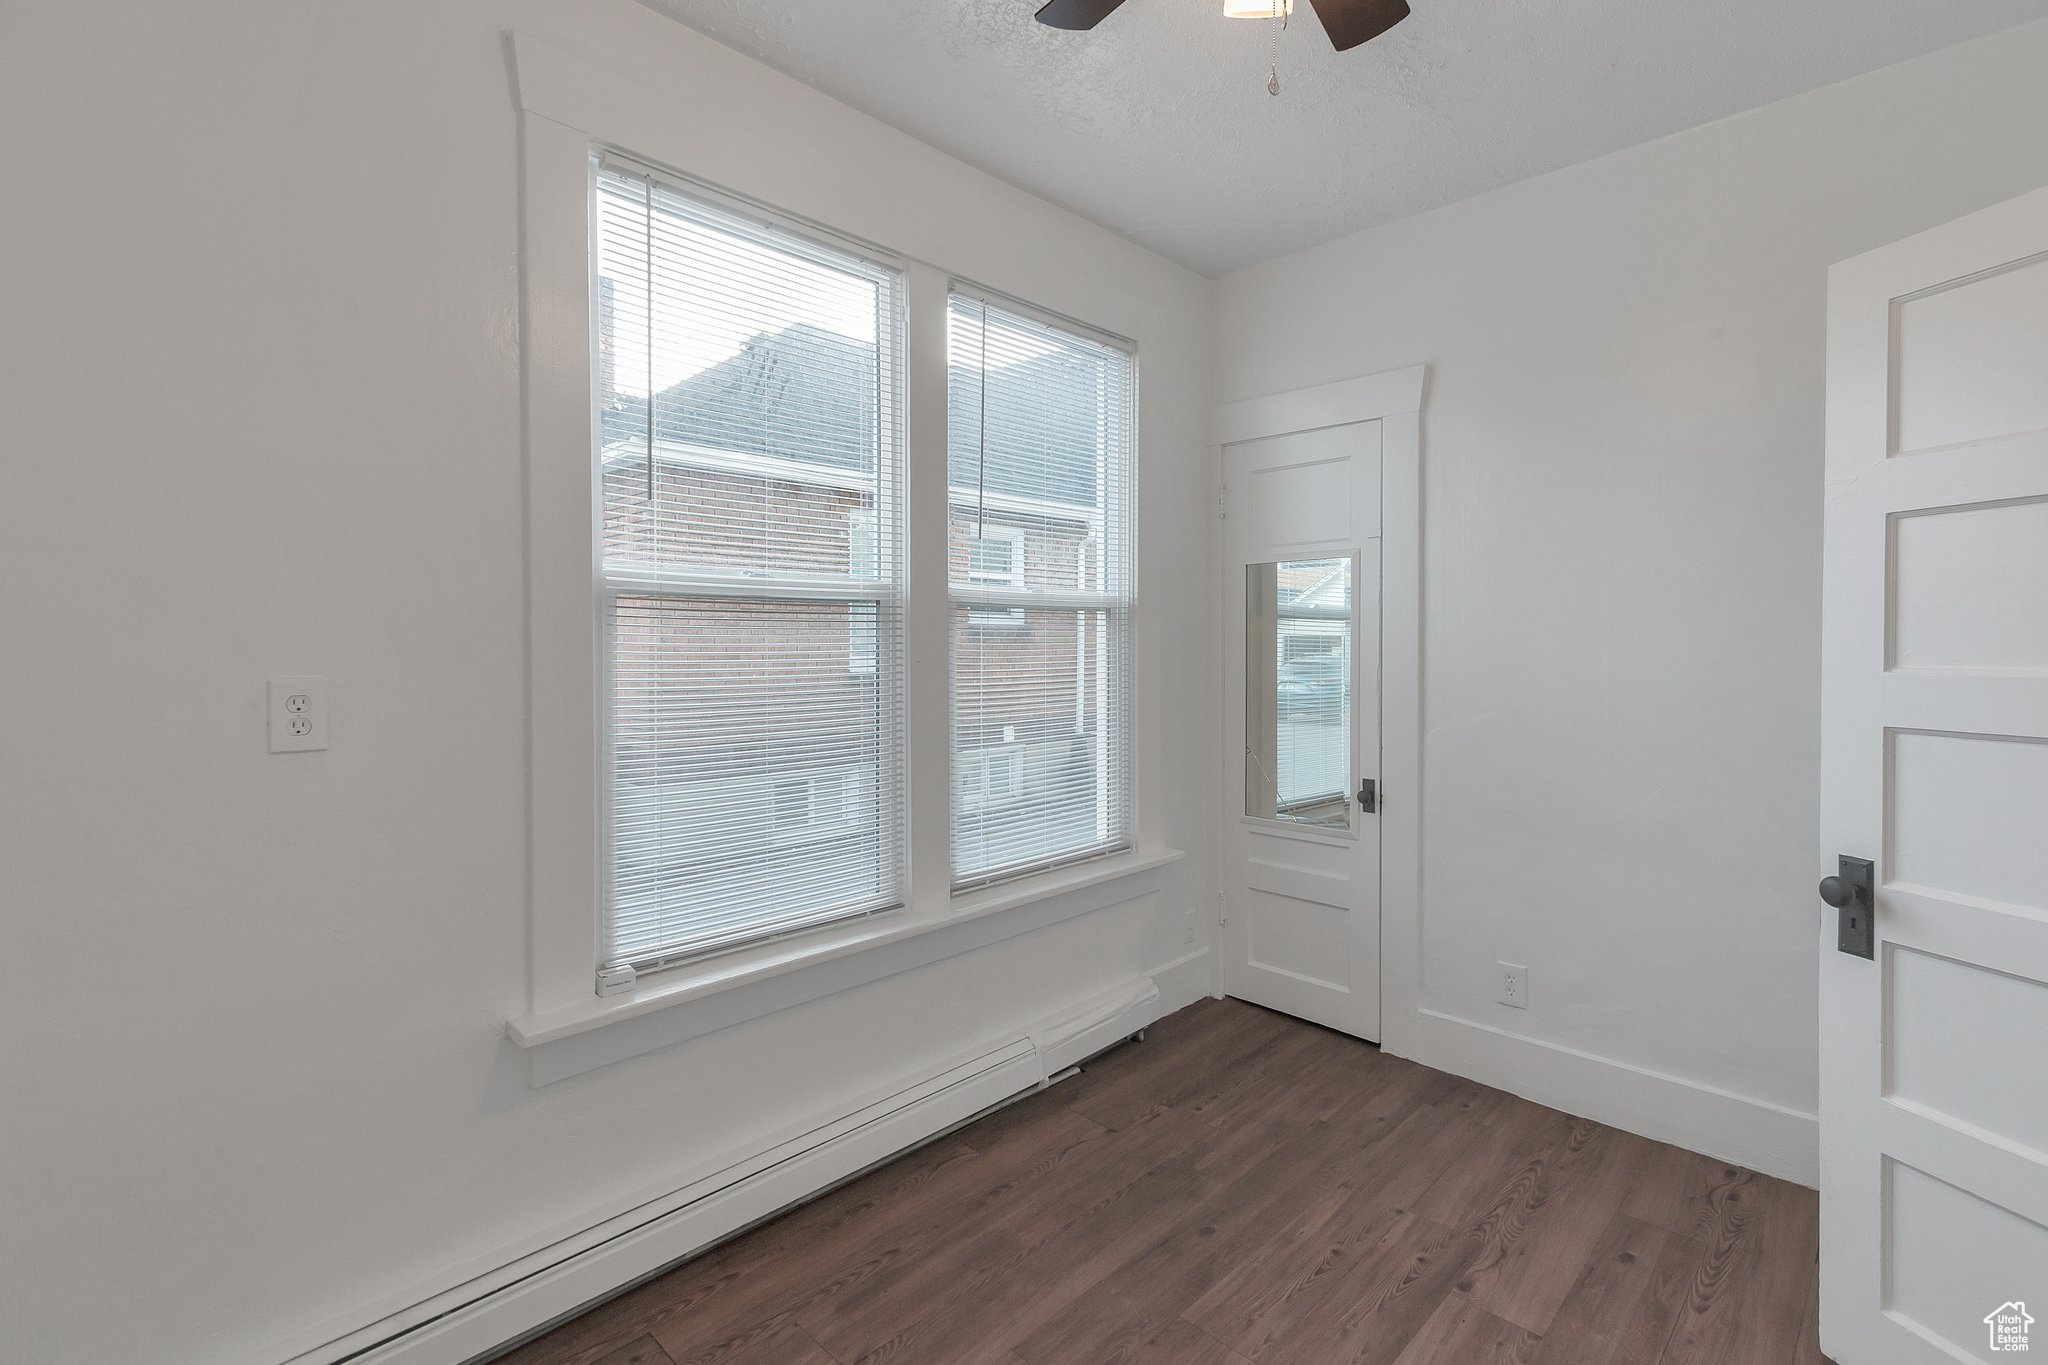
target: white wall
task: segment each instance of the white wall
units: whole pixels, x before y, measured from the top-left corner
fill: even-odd
[[[1419,1056],[1558,1104],[1812,1180],[1815,1049],[1819,594],[1825,268],[1832,262],[2048,182],[2048,23],[2038,23],[1227,276],[1217,287],[1217,399],[1222,402],[1425,362],[1425,809],[1422,1019],[1396,1022]],[[1495,1004],[1500,959],[1531,969],[1527,1012]]]
[[[18,0],[0,12],[0,993],[0,1358],[46,1365],[271,1362],[273,1344],[418,1287],[771,1129],[1185,953],[1182,908],[1208,904],[1211,760],[1179,737],[1205,733],[1215,713],[1206,528],[1207,282],[923,147],[624,0],[370,0],[352,4]],[[517,127],[502,33],[514,26],[706,109],[692,130],[723,163],[752,146],[807,147],[856,217],[890,196],[927,206],[927,238],[986,283],[1137,334],[1143,358],[1144,807],[1146,839],[1196,851],[1160,875],[1160,895],[537,1090],[500,1025],[527,1005]],[[264,753],[263,679],[280,671],[331,677],[332,750],[317,756]],[[1206,985],[1206,968],[1174,977],[1169,1009]]]
[[[271,1344],[388,1299],[957,1046],[1182,955],[1181,910],[1208,901],[1214,725],[1208,473],[1198,453],[1209,403],[1428,361],[1427,1007],[1539,1040],[1537,1049],[1440,1019],[1439,1057],[1563,1101],[1573,1048],[1658,1073],[1742,1117],[1811,1110],[1822,269],[1829,262],[2048,180],[2048,25],[2025,29],[1229,277],[1217,288],[1218,383],[1206,392],[1207,284],[621,0],[366,0],[359,4],[18,0],[0,9],[0,1184],[0,1356],[27,1361],[269,1362]],[[501,36],[511,26],[719,111],[700,130],[722,160],[760,140],[810,147],[852,205],[900,195],[934,207],[985,283],[1088,315],[1090,294],[1113,301],[1143,345],[1146,836],[1195,850],[1153,898],[534,1091],[500,1023],[526,1006],[516,123]],[[263,677],[288,670],[332,677],[333,749],[312,758],[263,752]],[[1532,967],[1532,1009],[1515,1015],[1491,1004],[1496,957]],[[1725,1146],[1709,1113],[1691,1139]]]

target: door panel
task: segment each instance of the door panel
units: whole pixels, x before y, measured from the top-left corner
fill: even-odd
[[[2037,258],[1908,297],[1897,305],[1896,335],[1897,454],[1903,454],[2048,428],[2048,386],[2036,364],[2048,348],[2048,259]]]
[[[1981,1086],[1968,1068],[1955,1066],[1955,1058],[1969,1058],[1992,1074],[2020,1076],[2039,1071],[2041,1041],[2048,1038],[2048,984],[1896,943],[1889,945],[1887,969],[1895,1028],[1887,1040],[1887,1097],[1952,1126],[1978,1130],[2011,1144],[2048,1153],[2048,1087],[2029,1085]]]
[[[2048,499],[1939,510],[1899,517],[1896,528],[1893,611],[1894,667],[1901,669],[2004,668],[2040,671],[2048,668],[2048,537]]]
[[[2021,737],[1897,730],[1890,732],[1892,833],[1889,880],[1949,897],[1976,897],[2034,909],[2048,909],[2048,811],[2042,802],[2048,789],[2048,742]]]
[[[1905,1163],[1887,1160],[1889,1253],[1893,1268],[1893,1286],[1885,1299],[1885,1313],[1919,1339],[1909,1347],[1919,1354],[1900,1359],[1999,1359],[2002,1353],[1991,1352],[1983,1317],[2017,1295],[1998,1296],[1993,1286],[2012,1280],[2016,1264],[2048,1262],[2048,1230],[1964,1189]],[[1841,1365],[1856,1365],[1855,1357],[1843,1357]]]
[[[1227,610],[1233,622],[1226,649],[1227,743],[1233,758],[1229,790],[1242,795],[1226,820],[1222,975],[1224,992],[1375,1041],[1379,1035],[1379,849],[1376,817],[1357,801],[1361,779],[1379,779],[1379,424],[1366,422],[1234,445],[1225,449]]]
[[[2048,190],[1837,266],[1830,283],[1823,716],[1823,871],[1847,854],[1875,860],[1873,958],[1835,952],[1835,911],[1825,916],[1821,973],[1822,1347],[1845,1365],[2012,1359],[2011,1346],[1994,1347],[1995,1319],[2032,1303],[2048,1350],[2048,1098],[2041,1058],[2048,1035],[2048,396]]]

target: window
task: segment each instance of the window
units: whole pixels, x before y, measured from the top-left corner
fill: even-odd
[[[960,800],[964,809],[976,810],[1019,799],[1024,791],[1022,752],[1014,745],[984,747],[963,756],[959,782]]]
[[[1279,646],[1272,719],[1276,813],[1284,817],[1334,809],[1345,813],[1350,767],[1352,560],[1346,559],[1282,562],[1260,568],[1272,586],[1273,624]]]
[[[848,534],[848,553],[853,577],[871,581],[877,577],[878,566],[875,517],[873,508],[857,507],[849,511]],[[851,672],[869,674],[875,673],[878,662],[878,643],[873,615],[851,608],[848,613],[848,667]]]
[[[1317,660],[1328,660],[1341,654],[1343,642],[1342,631],[1333,630],[1327,633],[1282,635],[1282,666],[1303,664]]]
[[[1131,827],[1128,651],[1131,607],[1129,536],[1135,441],[1135,363],[1129,351],[956,290],[950,300],[948,414],[954,885],[960,889],[1128,847]]]
[[[849,814],[849,791],[856,787],[862,776],[858,769],[819,770],[803,776],[777,779],[774,790],[775,816],[774,832],[778,843],[800,842],[816,837],[828,837]]]
[[[1024,583],[1024,534],[1018,528],[984,525],[980,533],[969,535],[967,545],[968,553],[967,576],[970,584],[978,586],[1022,587]]]
[[[900,539],[901,281],[895,270],[848,250],[727,209],[631,166],[594,163],[594,374],[602,506],[601,590],[607,646],[606,889],[600,966],[653,967],[901,904],[906,857],[902,786]]]

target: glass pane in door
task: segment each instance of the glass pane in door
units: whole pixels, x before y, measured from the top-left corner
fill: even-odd
[[[1245,807],[1247,815],[1331,829],[1350,827],[1351,729],[1353,662],[1353,560],[1346,557],[1247,565]]]

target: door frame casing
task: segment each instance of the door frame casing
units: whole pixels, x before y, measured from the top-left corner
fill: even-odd
[[[1212,411],[1210,457],[1221,510],[1226,446],[1325,428],[1375,421],[1382,423],[1381,479],[1380,810],[1375,823],[1380,842],[1381,1046],[1393,1055],[1411,1055],[1418,1042],[1421,953],[1421,711],[1422,503],[1420,418],[1428,367],[1418,366],[1220,405]],[[1222,737],[1231,732],[1229,715],[1221,715],[1215,764],[1220,792],[1216,848],[1229,848],[1242,803],[1237,761]],[[1230,630],[1243,631],[1243,623],[1228,621],[1223,543],[1219,530],[1212,598],[1217,603],[1216,676],[1223,676]],[[1210,935],[1221,944],[1221,889],[1210,920]],[[1212,994],[1221,995],[1221,951],[1212,957]]]

